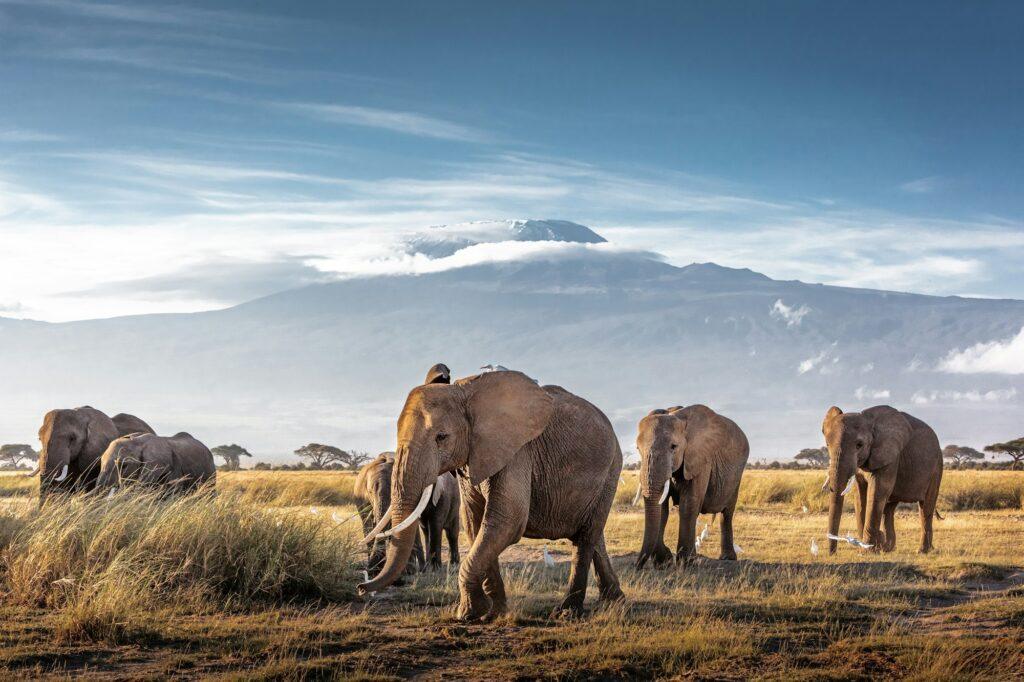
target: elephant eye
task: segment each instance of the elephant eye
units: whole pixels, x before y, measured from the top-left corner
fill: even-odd
[[[443,432],[439,432],[436,436],[435,439],[437,443],[442,443],[446,438],[447,440],[448,434]]]
[[[671,451],[672,450],[676,450],[677,449],[677,445],[676,443],[672,443],[670,446]]]
[[[859,440],[856,442],[856,446],[858,449],[863,447],[864,446],[864,442],[863,440]]]

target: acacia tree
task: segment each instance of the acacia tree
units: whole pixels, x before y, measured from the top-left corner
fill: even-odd
[[[1011,469],[1017,469],[1018,465],[1024,460],[1024,436],[1010,441],[1002,443],[997,443],[985,446],[984,451],[1008,455],[1012,460]]]
[[[964,465],[972,461],[979,461],[984,459],[984,454],[977,450],[967,446],[962,446],[951,444],[945,447],[942,451],[942,455],[944,459],[949,461],[958,469],[962,469]]]
[[[334,446],[316,443],[310,443],[295,450],[294,454],[300,458],[308,460],[311,468],[322,469],[334,463],[341,463],[343,458],[347,453]]]
[[[794,460],[798,462],[805,462],[813,468],[826,468],[829,463],[829,456],[827,448],[823,447],[817,448],[804,448],[799,453],[794,456]]]
[[[211,453],[216,457],[223,458],[225,462],[224,469],[234,471],[240,469],[240,458],[243,456],[252,458],[252,455],[245,448],[235,444],[217,446],[211,449]]]
[[[372,458],[370,454],[364,451],[350,450],[352,451],[343,451],[338,460],[342,467],[349,470],[358,470],[364,464],[370,461]]]
[[[0,447],[0,463],[2,463],[7,467],[14,469],[18,469],[23,460],[33,462],[38,461],[39,455],[30,445],[24,444],[5,444]]]

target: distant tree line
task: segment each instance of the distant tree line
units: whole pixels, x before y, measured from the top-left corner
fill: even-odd
[[[259,470],[357,470],[373,458],[366,452],[355,450],[344,450],[335,446],[317,443],[310,443],[297,449],[292,453],[302,461],[295,464],[272,465],[265,462],[257,462],[252,469]],[[224,460],[221,470],[239,470],[242,457],[253,457],[246,448],[236,444],[216,446],[210,450],[213,455]]]

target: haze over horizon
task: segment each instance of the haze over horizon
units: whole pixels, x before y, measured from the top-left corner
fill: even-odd
[[[407,235],[432,225],[515,218],[562,218],[589,226],[619,248],[661,253],[669,263],[711,262],[763,272],[771,278],[944,295],[1024,298],[1022,199],[1021,62],[1021,9],[1003,4],[914,3],[878,6],[891,21],[875,22],[865,7],[793,3],[782,13],[750,5],[656,5],[641,15],[607,2],[548,7],[541,23],[525,8],[442,2],[420,7],[388,2],[364,6],[312,3],[281,9],[233,1],[173,5],[65,0],[0,0],[0,316],[54,321],[217,309],[290,288],[360,273],[415,272],[418,264],[401,249]],[[511,257],[504,247],[489,250],[494,259]]]

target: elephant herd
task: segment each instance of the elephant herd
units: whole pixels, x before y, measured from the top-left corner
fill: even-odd
[[[367,578],[358,591],[371,594],[399,581],[406,572],[442,566],[442,537],[447,539],[450,565],[459,564],[459,618],[469,621],[490,621],[507,611],[507,596],[499,568],[500,553],[523,538],[569,539],[574,548],[567,591],[557,611],[571,615],[582,611],[591,565],[595,572],[601,602],[618,601],[624,597],[605,545],[604,530],[620,479],[623,457],[613,427],[601,409],[558,386],[541,385],[523,373],[498,366],[453,382],[447,366],[432,366],[423,383],[410,391],[398,419],[396,448],[367,464],[356,477],[355,494],[369,551]],[[641,458],[638,496],[644,500],[644,532],[636,567],[691,563],[701,540],[695,532],[698,514],[721,514],[721,560],[736,560],[733,521],[741,479],[750,452],[747,437],[736,423],[701,404],[653,410],[639,421],[636,444]],[[831,460],[824,488],[830,493],[828,524],[831,553],[840,538],[877,552],[895,548],[894,510],[900,502],[918,502],[922,516],[921,552],[932,549],[932,522],[942,474],[942,458],[936,433],[923,421],[885,405],[850,414],[832,406],[821,425]],[[40,430],[40,500],[56,491],[112,489],[126,481],[186,491],[215,480],[211,451],[185,432],[162,438],[139,418],[119,413],[113,419],[90,407],[48,412]],[[853,486],[859,539],[837,537],[844,497]],[[679,528],[674,554],[663,541],[671,502],[678,506]],[[458,546],[460,522],[472,544],[461,562]]]
[[[191,491],[215,479],[216,471],[211,453],[207,447],[187,433],[179,433],[169,437],[158,436],[144,420],[129,414],[117,414],[112,418],[91,406],[52,410],[45,415],[38,435],[42,446],[36,471],[40,478],[40,506],[51,494],[81,491],[105,490],[113,493],[120,485],[130,483],[177,492]]]
[[[615,601],[624,597],[605,546],[604,531],[622,469],[622,453],[608,417],[592,404],[558,386],[541,386],[525,374],[501,367],[452,382],[446,365],[434,365],[423,384],[412,389],[398,418],[396,451],[382,454],[359,473],[356,486],[374,577],[359,585],[360,593],[375,593],[421,565],[440,566],[441,532],[447,534],[451,564],[459,563],[457,507],[472,546],[459,566],[460,601],[456,615],[466,621],[490,621],[507,611],[507,598],[497,560],[504,549],[524,538],[569,539],[574,547],[567,592],[557,611],[573,615],[582,609],[590,567],[595,569],[601,602]],[[644,498],[644,534],[636,566],[691,563],[699,545],[695,525],[699,514],[721,514],[721,560],[736,560],[733,523],[740,482],[750,452],[746,436],[736,423],[701,404],[653,410],[639,421],[637,443],[641,464],[638,496]],[[900,502],[918,502],[922,514],[921,552],[932,549],[932,523],[942,472],[941,452],[935,432],[921,420],[885,405],[852,414],[832,406],[821,425],[831,459],[824,487],[830,494],[829,520],[830,552],[834,552],[845,493],[856,483],[855,505],[860,546],[886,552],[895,548],[894,510]],[[678,506],[679,532],[674,555],[663,541],[671,501]],[[426,541],[421,543],[417,522],[424,524]]]

